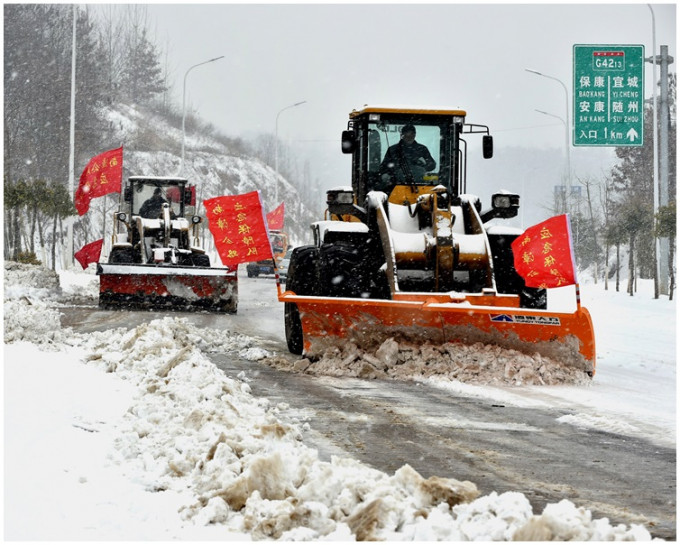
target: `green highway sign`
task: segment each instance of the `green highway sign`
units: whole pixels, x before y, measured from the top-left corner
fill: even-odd
[[[642,146],[644,131],[644,45],[573,45],[573,146]]]

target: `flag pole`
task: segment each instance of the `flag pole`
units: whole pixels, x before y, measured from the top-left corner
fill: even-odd
[[[275,278],[276,280],[277,292],[280,297],[282,295],[284,290],[281,287],[281,283],[278,269],[276,261],[273,255],[272,254],[272,259],[273,263]]]
[[[575,284],[576,304],[577,310],[581,308],[580,288],[579,282]]]

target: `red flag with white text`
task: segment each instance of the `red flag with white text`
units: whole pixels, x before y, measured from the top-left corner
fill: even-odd
[[[97,263],[100,257],[103,244],[103,239],[87,244],[73,255],[81,265],[83,269],[86,269],[90,263]]]
[[[222,263],[226,266],[235,266],[241,263],[264,260],[273,258],[261,198],[259,190],[241,195],[217,197],[203,201],[210,230],[214,238],[216,247]]]
[[[74,202],[79,215],[84,215],[88,210],[91,199],[103,196],[107,194],[121,191],[123,158],[123,148],[121,147],[103,153],[92,158],[80,176],[80,182],[75,194]]]
[[[512,243],[515,269],[524,279],[527,287],[546,288],[553,288],[577,284],[576,272],[569,219],[568,214],[556,216],[529,228]]]
[[[284,227],[284,217],[285,207],[283,201],[277,208],[270,212],[266,216],[269,229],[274,230],[282,230]]]

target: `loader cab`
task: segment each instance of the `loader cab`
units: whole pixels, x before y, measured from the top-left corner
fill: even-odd
[[[357,205],[361,205],[370,191],[384,191],[394,203],[402,203],[405,198],[415,202],[417,195],[435,186],[443,186],[454,200],[465,191],[465,142],[460,135],[473,132],[486,132],[484,139],[484,157],[492,156],[492,140],[487,127],[465,124],[466,111],[460,110],[393,109],[367,106],[363,109],[351,112],[347,130],[342,133],[342,152],[352,154],[352,185]],[[433,161],[428,160],[423,164],[413,164],[409,152],[413,145],[425,146]],[[410,125],[415,129],[415,143],[407,142],[407,135],[403,130]],[[394,191],[395,187],[402,187],[400,191]]]
[[[144,203],[163,202],[170,204],[172,217],[185,217],[193,212],[194,198],[193,188],[187,186],[188,182],[185,178],[130,177],[125,192],[125,200],[128,204],[132,216],[140,216],[155,220],[159,215],[156,211],[161,208],[151,207]]]

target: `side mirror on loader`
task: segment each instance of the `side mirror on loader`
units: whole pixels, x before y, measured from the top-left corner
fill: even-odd
[[[343,153],[348,154],[352,153],[355,149],[356,145],[355,135],[354,131],[348,130],[342,132],[342,138],[341,145]]]
[[[482,137],[482,141],[483,159],[489,159],[493,157],[493,137],[490,135],[485,135]]]

